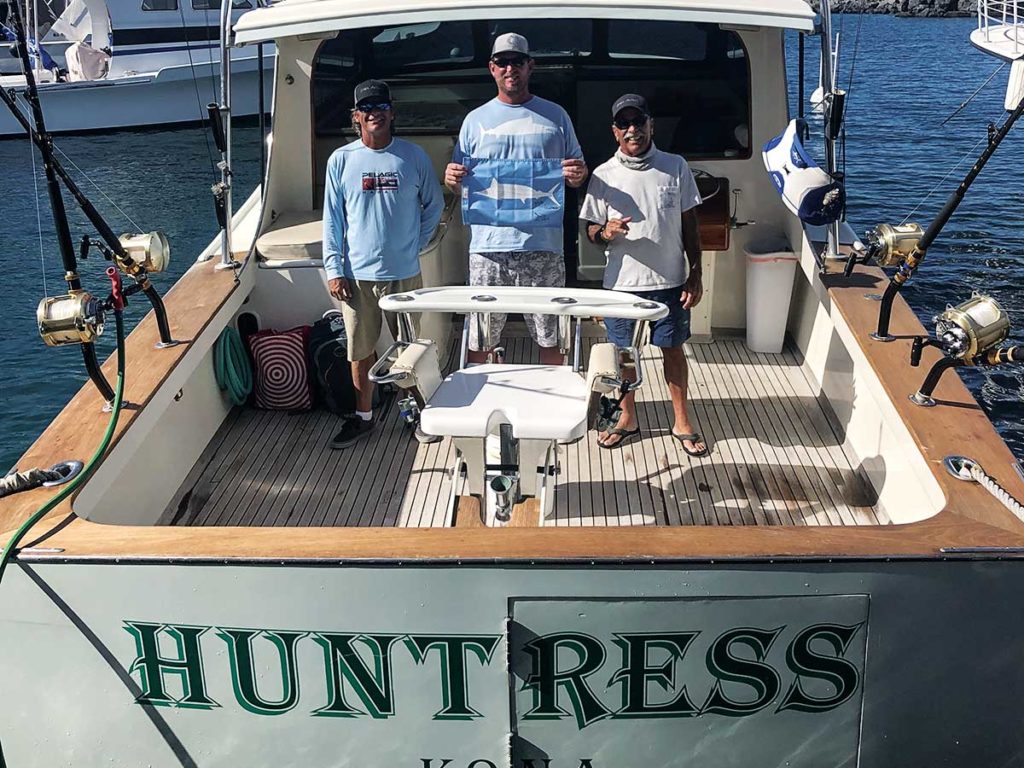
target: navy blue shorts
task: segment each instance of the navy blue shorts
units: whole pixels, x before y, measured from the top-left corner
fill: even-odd
[[[682,346],[690,337],[690,310],[682,308],[681,299],[683,287],[679,287],[649,291],[629,291],[638,297],[663,303],[669,307],[669,314],[653,324],[650,344],[660,348],[674,348]],[[620,347],[632,346],[635,321],[619,318],[605,318],[604,323],[606,328],[608,340]]]

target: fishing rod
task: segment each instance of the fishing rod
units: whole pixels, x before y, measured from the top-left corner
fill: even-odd
[[[32,111],[34,127],[18,107],[12,94],[0,87],[0,98],[25,130],[42,155],[48,189],[69,295],[43,300],[37,313],[41,335],[49,347],[78,342],[82,346],[86,367],[90,377],[108,404],[112,401],[114,393],[100,371],[93,343],[102,332],[102,307],[82,289],[63,198],[58,181],[62,181],[103,240],[96,242],[84,236],[81,246],[81,259],[87,258],[89,246],[96,246],[107,259],[113,262],[137,284],[124,292],[126,296],[142,291],[153,307],[160,338],[157,348],[173,346],[178,343],[172,337],[162,299],[149,279],[149,273],[162,271],[169,261],[169,244],[161,233],[117,236],[56,158],[51,135],[46,130],[35,79],[28,57],[28,47],[20,16],[21,9],[16,0],[11,19],[21,65],[27,81],[24,95]]]
[[[92,297],[82,290],[64,202],[53,163],[52,141],[47,133],[36,87],[35,79],[29,59],[27,42],[21,18],[22,8],[19,0],[15,0],[14,7],[9,20],[16,37],[17,52],[26,81],[25,97],[32,111],[37,133],[45,144],[51,145],[49,152],[43,151],[43,164],[58,243],[65,272],[64,278],[69,288],[69,298],[73,297],[82,316],[83,327],[79,337],[85,366],[89,376],[107,403],[113,403],[115,393],[101,371],[93,342],[102,330],[102,323],[97,318],[98,307],[93,305]]]
[[[988,144],[932,223],[924,231],[918,224],[880,225],[868,235],[868,248],[863,258],[851,253],[845,271],[849,275],[855,263],[866,263],[873,258],[882,266],[896,266],[896,271],[882,296],[876,331],[870,336],[877,341],[891,341],[895,338],[889,334],[892,306],[896,296],[913,275],[916,269],[924,259],[928,249],[948,222],[964,198],[968,190],[1015,123],[1024,113],[1024,98],[1018,98],[1016,106],[998,129],[992,123],[988,127]]]

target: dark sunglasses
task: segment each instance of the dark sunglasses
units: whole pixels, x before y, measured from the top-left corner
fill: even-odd
[[[632,118],[628,118],[616,117],[612,123],[620,130],[627,130],[629,127],[642,128],[648,124],[649,116],[643,113]]]
[[[382,102],[380,103],[361,103],[355,106],[357,110],[365,114],[369,114],[375,110],[388,111],[392,108],[392,104],[389,102]]]
[[[516,68],[520,68],[524,66],[528,59],[524,56],[514,56],[512,57],[492,57],[491,61],[500,69],[504,69],[509,66]]]

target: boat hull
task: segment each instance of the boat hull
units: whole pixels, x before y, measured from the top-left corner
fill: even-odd
[[[48,132],[67,133],[162,126],[197,122],[208,118],[206,104],[219,101],[219,64],[196,63],[194,70],[188,66],[167,67],[154,73],[136,74],[103,81],[68,83],[44,83],[39,86],[40,99]],[[232,114],[236,117],[256,115],[259,110],[259,86],[258,67],[255,59],[240,59],[232,62]],[[0,138],[24,136],[24,130],[6,108],[0,111]],[[264,61],[264,107],[269,113],[272,93],[272,56]]]
[[[2,588],[4,604],[0,648],[9,695],[2,700],[3,750],[12,766],[106,765],[114,754],[125,764],[226,766],[253,765],[468,767],[578,766],[631,768],[648,765],[789,766],[991,765],[1022,751],[1018,704],[1024,691],[1024,670],[1016,640],[1024,630],[1024,616],[1014,606],[1024,580],[1020,562],[892,562],[580,565],[403,565],[148,563],[35,563],[10,570]]]

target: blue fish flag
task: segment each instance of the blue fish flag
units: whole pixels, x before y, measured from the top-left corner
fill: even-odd
[[[488,159],[466,158],[463,163],[469,169],[462,181],[462,214],[464,223],[497,226],[561,227],[564,205],[564,181],[560,159]]]

